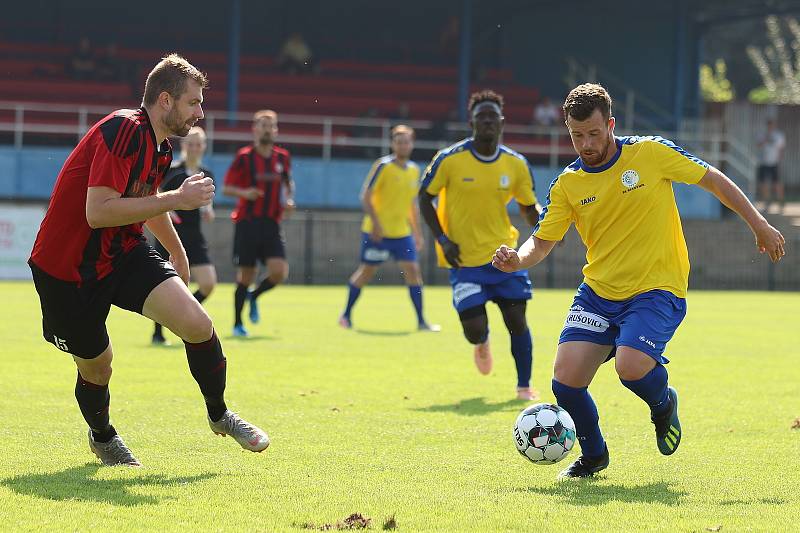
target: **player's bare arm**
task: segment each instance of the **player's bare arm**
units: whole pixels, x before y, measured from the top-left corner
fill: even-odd
[[[409,215],[409,218],[417,251],[421,251],[424,246],[424,236],[419,221],[419,210],[416,202],[412,202]]]
[[[538,221],[540,215],[542,210],[541,206],[537,203],[532,205],[519,205],[520,214],[530,226],[535,226]]]
[[[535,236],[531,236],[520,248],[519,251],[504,245],[497,250],[492,260],[492,265],[499,270],[506,272],[512,272],[531,268],[542,261],[552,250],[557,241],[549,241],[541,239]]]
[[[421,190],[418,197],[420,211],[423,218],[430,228],[435,238],[441,245],[445,258],[452,267],[460,268],[460,253],[458,245],[449,239],[444,233],[433,204],[433,200],[434,196],[424,190]]]
[[[147,227],[170,254],[170,261],[178,274],[185,283],[188,284],[190,271],[188,258],[186,252],[174,227],[168,212],[146,220]]]
[[[213,199],[214,191],[213,180],[200,173],[186,179],[182,185],[176,190],[139,198],[123,198],[119,192],[112,188],[101,186],[88,188],[86,202],[86,218],[89,225],[93,229],[122,226],[150,219],[158,215],[174,210],[193,210],[208,204]]]
[[[369,217],[372,223],[372,230],[370,233],[370,237],[373,242],[378,242],[382,240],[383,236],[383,230],[378,218],[372,202],[372,191],[366,184],[361,194],[361,203],[365,212]]]
[[[697,184],[718,198],[724,205],[738,214],[748,225],[754,234],[757,247],[760,253],[767,253],[773,262],[778,262],[785,254],[785,239],[779,231],[768,223],[766,219],[756,210],[738,186],[720,171],[712,166]]]
[[[264,192],[255,187],[244,188],[230,185],[223,185],[223,194],[227,196],[232,196],[250,201],[254,201],[264,196]]]

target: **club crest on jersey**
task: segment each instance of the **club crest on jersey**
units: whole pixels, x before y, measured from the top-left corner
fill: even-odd
[[[499,184],[501,189],[506,189],[508,188],[510,184],[510,180],[509,176],[505,175],[501,175],[500,177]]]
[[[275,171],[278,175],[279,174],[283,173],[284,168],[281,162],[276,162],[275,167]]]
[[[639,182],[640,178],[638,173],[634,170],[626,170],[621,177],[622,184],[629,189],[635,187]]]

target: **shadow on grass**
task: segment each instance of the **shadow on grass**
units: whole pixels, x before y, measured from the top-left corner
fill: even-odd
[[[535,493],[553,497],[559,497],[565,499],[566,503],[583,506],[601,505],[613,501],[627,503],[656,503],[671,506],[680,505],[687,492],[673,489],[667,482],[658,482],[641,485],[629,486],[603,483],[602,478],[589,478],[581,480],[564,480],[552,486],[544,487],[532,487],[525,489],[516,489],[520,491]]]
[[[508,400],[504,402],[492,403],[487,403],[484,397],[475,397],[477,398],[464,399],[454,404],[448,404],[434,405],[426,407],[414,408],[413,410],[421,412],[450,412],[467,416],[479,416],[500,411],[509,410],[513,407],[516,409],[524,405],[525,401],[514,399]]]
[[[354,328],[353,331],[359,334],[365,335],[378,336],[408,336],[413,332],[407,331],[400,331],[378,330],[367,330],[358,328]]]
[[[86,465],[74,467],[58,472],[39,474],[27,474],[1,479],[0,484],[19,494],[57,501],[70,500],[105,503],[126,507],[157,504],[163,499],[174,499],[174,495],[161,497],[138,494],[131,488],[159,486],[169,487],[189,484],[215,477],[216,473],[193,476],[171,477],[159,474],[140,474],[141,470],[122,467],[113,467],[119,469],[125,469],[126,479],[98,479],[94,477],[98,470],[104,467],[98,463],[87,463]]]
[[[739,506],[756,504],[773,505],[780,505],[788,503],[786,500],[779,498],[773,497],[768,498],[762,498],[746,500],[747,499],[729,500],[724,500],[719,502],[719,505],[728,506]]]

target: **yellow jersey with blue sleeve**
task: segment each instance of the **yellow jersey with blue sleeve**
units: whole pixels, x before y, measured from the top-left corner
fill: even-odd
[[[586,264],[583,268],[584,282],[602,298],[621,301],[653,289],[666,290],[681,298],[686,298],[690,263],[671,182],[697,184],[708,170],[708,164],[662,137],[616,137],[617,153],[609,162],[599,167],[586,167],[580,158],[566,168],[551,184],[547,201],[533,234],[543,240],[560,241],[573,221],[586,249]]]
[[[490,263],[495,250],[502,244],[515,247],[519,236],[517,229],[511,224],[507,208],[511,199],[515,199],[519,204],[527,206],[537,203],[530,166],[523,156],[502,145],[498,146],[496,153],[489,158],[475,152],[471,137],[438,152],[425,172],[421,189],[432,195],[438,195],[437,215],[447,237],[459,246],[461,265],[465,267],[481,266]],[[436,246],[439,266],[449,268],[438,242]]]
[[[414,162],[409,161],[404,165],[399,164],[394,156],[390,155],[376,160],[366,178],[364,187],[371,191],[371,201],[379,222],[383,230],[384,238],[401,238],[411,235],[410,219],[413,203],[418,193],[420,169]],[[365,215],[361,228],[364,233],[371,233],[373,224],[370,215]]]

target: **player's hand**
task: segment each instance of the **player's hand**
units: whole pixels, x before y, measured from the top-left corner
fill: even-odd
[[[509,273],[514,272],[521,269],[521,261],[516,250],[505,245],[501,245],[501,247],[497,249],[492,260],[492,265],[499,270]]]
[[[183,249],[177,254],[170,254],[169,260],[180,277],[188,287],[190,276],[190,270],[188,258],[185,251]]]
[[[283,217],[289,219],[296,209],[296,205],[293,199],[287,198],[285,203]]]
[[[459,246],[455,243],[449,240],[448,240],[443,244],[441,245],[445,258],[450,265],[454,268],[460,268],[460,251]]]
[[[203,172],[187,177],[177,191],[178,201],[177,209],[182,210],[193,210],[209,204],[213,199],[215,188],[213,180],[209,177],[205,177]]]
[[[250,201],[254,201],[259,198],[264,196],[264,192],[259,189],[255,187],[251,187],[242,190],[241,195],[244,199]]]
[[[374,224],[370,233],[370,240],[375,243],[379,243],[382,241],[384,234],[382,228],[379,224]]]
[[[777,263],[785,254],[785,240],[781,232],[769,224],[766,221],[754,229],[754,233],[757,247],[760,253],[767,253],[774,264]]]
[[[425,243],[423,234],[421,233],[415,233],[414,236],[415,247],[418,253],[419,252],[423,249]]]

